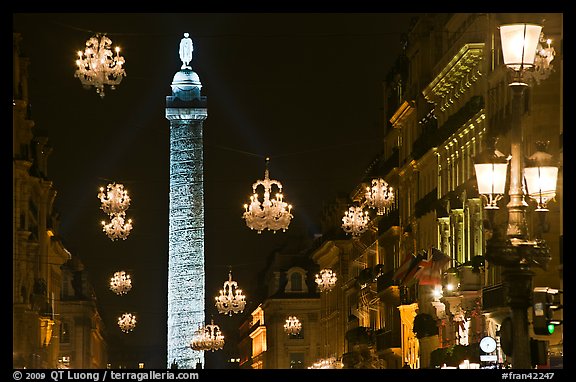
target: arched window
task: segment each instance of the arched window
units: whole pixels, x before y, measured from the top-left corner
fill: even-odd
[[[295,272],[294,274],[293,272],[290,279],[291,283],[291,290],[295,292],[303,291],[302,290],[302,278],[301,274]]]
[[[286,273],[287,277],[287,284],[284,292],[303,293],[308,293],[308,287],[306,283],[306,271],[302,268],[298,267],[294,267],[289,269]]]

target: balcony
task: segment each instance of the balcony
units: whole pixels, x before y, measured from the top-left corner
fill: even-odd
[[[394,270],[390,271],[380,275],[377,279],[377,291],[379,294],[386,291],[389,288],[393,286],[397,286],[398,283],[393,279],[394,271],[392,271]]]
[[[471,266],[463,266],[459,269],[460,281],[460,288],[458,288],[462,291],[477,291],[481,289],[482,285],[482,274],[480,270]]]
[[[498,309],[507,307],[506,298],[506,289],[502,283],[482,288],[482,301],[483,305],[482,307],[485,312],[489,311],[493,311]]]
[[[399,293],[400,297],[400,305],[409,305],[418,302],[417,297],[417,288],[416,284],[414,284],[410,286],[403,286],[398,289],[400,289]]]
[[[362,269],[359,274],[356,278],[356,283],[359,289],[363,289],[374,281],[374,271],[372,267],[367,267],[369,268]]]
[[[396,331],[389,330],[385,331],[377,331],[375,334],[376,350],[379,352],[392,348],[397,348],[401,347],[401,340],[400,331],[398,330]]]
[[[438,127],[432,124],[426,126],[419,137],[413,142],[413,148],[412,157],[416,160],[420,159],[427,152],[432,148],[445,141],[468,121],[476,115],[484,106],[484,100],[482,96],[473,96],[462,108],[448,118],[442,126]]]
[[[418,218],[422,216],[431,211],[435,210],[438,203],[437,192],[437,188],[434,188],[422,198],[415,203],[415,217]]]
[[[359,326],[351,329],[346,332],[345,337],[348,342],[349,348],[353,348],[355,346],[365,345],[370,346],[374,345],[374,338],[373,331],[371,328]]]
[[[383,215],[378,222],[378,232],[383,233],[387,232],[389,229],[395,226],[399,226],[399,211],[398,209],[394,209],[387,214]]]
[[[414,141],[413,146],[413,150],[412,155],[415,160],[420,159],[427,152],[432,148],[438,145],[438,131],[437,122],[435,118],[433,123],[428,123],[422,127],[422,132],[418,138]]]
[[[387,174],[399,166],[399,151],[398,147],[394,147],[392,155],[379,167],[380,174]]]

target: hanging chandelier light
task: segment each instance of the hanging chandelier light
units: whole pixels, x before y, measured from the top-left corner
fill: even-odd
[[[216,306],[219,312],[219,313],[232,315],[232,313],[242,313],[244,309],[246,304],[245,297],[242,292],[242,290],[238,288],[237,282],[232,280],[232,275],[230,270],[228,281],[225,281],[223,288],[219,292],[221,295],[215,298],[216,302]]]
[[[118,325],[122,331],[126,333],[130,332],[135,328],[136,324],[136,318],[133,314],[129,313],[125,313],[118,317]]]
[[[275,232],[280,229],[285,232],[293,216],[291,213],[292,206],[283,201],[282,185],[279,181],[269,179],[269,173],[268,166],[269,158],[266,158],[266,163],[265,176],[263,180],[259,180],[253,184],[252,189],[253,193],[250,197],[250,204],[244,204],[245,211],[243,215],[247,225],[250,229],[255,230],[260,233],[265,229],[270,230]],[[263,201],[260,202],[258,193],[256,191],[259,185],[264,188]],[[273,199],[269,199],[272,191],[272,186],[276,186],[278,190]]]
[[[125,271],[119,271],[114,273],[114,275],[110,281],[110,289],[118,295],[127,294],[131,290],[132,286],[131,278],[129,274],[125,273]]]
[[[101,202],[101,209],[109,215],[122,213],[126,211],[130,205],[130,198],[127,191],[122,184],[112,183],[107,185],[106,192],[104,192],[104,188],[101,186],[98,196]]]
[[[526,71],[525,76],[528,78],[533,78],[538,85],[541,81],[547,79],[553,71],[553,65],[550,63],[553,61],[556,54],[554,47],[551,46],[552,40],[545,37],[543,32],[541,32],[534,59],[534,66],[532,71]]]
[[[195,331],[190,346],[193,350],[198,351],[213,351],[218,350],[223,348],[225,342],[224,337],[218,325],[214,324],[213,319],[210,324],[200,328]]]
[[[381,178],[372,180],[372,186],[367,188],[365,196],[367,204],[370,208],[376,209],[378,215],[384,215],[387,209],[391,207],[394,200],[394,196],[392,187],[388,185],[388,183]]]
[[[284,325],[284,330],[287,334],[292,335],[297,335],[300,333],[302,326],[301,322],[299,320],[296,316],[289,316],[286,320],[285,324]]]
[[[78,50],[78,58],[76,61],[77,69],[74,76],[78,78],[86,89],[93,85],[102,99],[105,95],[103,86],[108,85],[113,91],[126,75],[123,65],[125,61],[123,57],[119,55],[119,47],[115,48],[115,57],[110,49],[112,42],[107,36],[98,34],[86,40],[86,47],[84,52]]]
[[[344,231],[348,234],[350,234],[354,237],[358,237],[367,230],[368,226],[369,219],[368,212],[363,210],[362,206],[351,206],[345,213],[345,215],[342,220],[343,222],[342,227]]]
[[[341,361],[340,361],[334,357],[330,357],[328,358],[320,359],[316,362],[314,362],[312,366],[308,367],[308,369],[341,369],[343,365]]]
[[[125,213],[129,206],[131,200],[127,191],[122,184],[112,183],[107,185],[106,193],[103,187],[101,187],[98,196],[101,202],[101,209],[110,216],[111,220],[107,225],[105,221],[102,221],[103,231],[112,240],[122,239],[125,240],[133,228],[131,219],[126,220]]]
[[[328,291],[332,290],[337,280],[336,273],[329,269],[322,269],[319,274],[315,274],[315,281],[318,285],[321,292]]]
[[[106,224],[105,220],[101,222],[103,226],[103,230],[109,238],[113,241],[120,239],[125,240],[130,233],[133,227],[131,219],[125,220],[125,213],[118,214],[114,214],[111,219],[110,223]]]

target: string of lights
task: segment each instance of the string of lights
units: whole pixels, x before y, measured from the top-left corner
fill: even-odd
[[[404,33],[396,32],[386,32],[382,31],[378,32],[362,33],[357,32],[353,33],[331,32],[311,33],[307,32],[291,33],[268,33],[260,31],[256,33],[243,32],[245,33],[237,33],[203,34],[199,33],[190,35],[193,39],[214,38],[276,38],[295,37],[304,38],[319,37],[323,38],[332,37],[354,37],[365,38],[371,36],[378,38],[385,36],[400,36]],[[171,38],[174,36],[170,33],[152,33],[148,31],[144,32],[107,31],[89,29],[66,23],[54,20],[50,20],[52,24],[68,29],[91,34],[106,34],[110,36],[149,37],[155,36],[160,37],[165,36]],[[455,32],[446,32],[447,35],[459,35]]]

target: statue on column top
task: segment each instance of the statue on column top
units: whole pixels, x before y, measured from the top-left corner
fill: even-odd
[[[193,42],[189,37],[189,33],[184,33],[184,38],[181,39],[179,51],[180,58],[183,62],[181,69],[191,69],[190,63],[192,59],[193,46]]]

